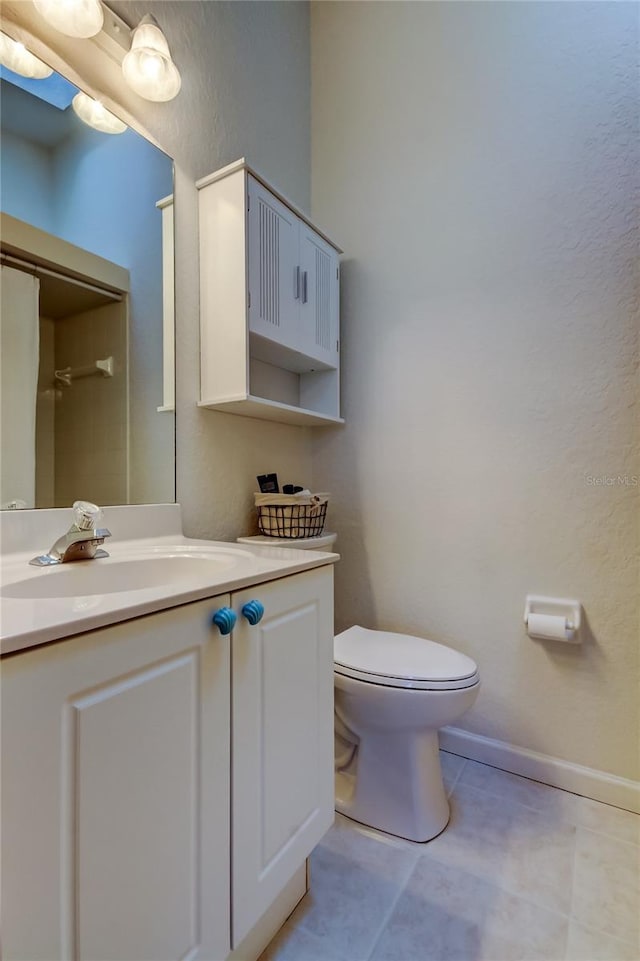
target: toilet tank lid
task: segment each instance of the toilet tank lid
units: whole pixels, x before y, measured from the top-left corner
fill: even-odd
[[[354,626],[334,637],[334,662],[338,665],[375,675],[416,680],[453,681],[471,677],[477,673],[477,666],[471,658],[443,644],[415,636],[367,629],[359,626]]]
[[[324,532],[321,534],[303,538],[281,538],[273,536],[263,535],[251,535],[238,537],[236,542],[259,546],[268,546],[288,549],[321,550],[332,548],[336,541],[337,537],[337,533],[331,532]]]

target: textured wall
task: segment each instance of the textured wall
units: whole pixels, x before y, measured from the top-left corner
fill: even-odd
[[[111,5],[130,23],[151,10],[165,29],[183,77],[183,88],[175,103],[142,110],[139,116],[176,162],[177,466],[177,499],[182,503],[187,534],[230,539],[248,530],[253,521],[252,497],[256,474],[275,469],[283,480],[309,481],[311,473],[310,431],[304,429],[263,422],[196,408],[199,392],[199,356],[197,200],[192,181],[243,155],[288,196],[303,207],[309,207],[309,97],[309,9],[304,3],[206,2],[143,0]]]
[[[338,627],[354,624],[421,633],[456,646],[477,659],[485,683],[476,707],[462,722],[470,730],[622,776],[638,778],[638,487],[636,388],[637,292],[634,288],[638,119],[633,59],[637,9],[627,3],[329,3],[312,4],[312,214],[334,232],[347,252],[343,269],[344,431],[325,433],[315,443],[315,484],[332,491],[342,561],[336,576]],[[581,598],[589,621],[581,648],[529,640],[521,620],[527,591]]]

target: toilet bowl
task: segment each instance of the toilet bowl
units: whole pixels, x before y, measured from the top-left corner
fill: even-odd
[[[449,819],[449,807],[440,770],[438,729],[457,720],[475,702],[480,685],[477,667],[472,659],[448,647],[419,637],[371,630],[356,626],[334,637],[334,662],[336,733],[336,810],[361,823],[413,841],[428,841],[445,829]]]
[[[451,648],[419,637],[354,627],[337,635],[334,640],[335,747],[336,810],[361,823],[413,841],[427,841],[442,832],[448,823],[450,811],[440,768],[438,729],[459,719],[475,703],[481,683],[475,661]],[[310,538],[286,540],[261,535],[237,538],[239,542],[302,549],[333,550],[337,536],[334,532]]]

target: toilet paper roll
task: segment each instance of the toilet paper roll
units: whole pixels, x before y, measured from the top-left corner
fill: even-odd
[[[528,617],[527,626],[527,632],[530,637],[565,641],[573,639],[573,631],[567,630],[566,623],[566,618],[562,616],[543,614],[530,613]]]

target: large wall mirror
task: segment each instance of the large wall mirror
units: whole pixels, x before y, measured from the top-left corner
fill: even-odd
[[[0,74],[1,122],[0,241],[2,256],[0,383],[2,457],[0,461],[0,504],[3,509],[64,507],[81,498],[103,505],[170,502],[175,500],[175,421],[173,407],[173,161],[130,128],[116,134],[101,132],[81,120],[71,104],[79,90],[58,74],[39,80],[28,80],[3,68]]]

